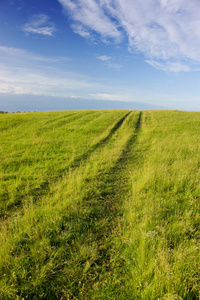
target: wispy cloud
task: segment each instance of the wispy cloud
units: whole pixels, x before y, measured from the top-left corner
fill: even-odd
[[[46,58],[42,56],[36,55],[22,49],[12,48],[0,46],[0,89],[2,93],[15,94],[25,94],[69,97],[73,96],[78,97],[95,90],[99,88],[99,85],[86,76],[65,70],[69,61],[69,57],[58,57]]]
[[[122,37],[122,33],[120,31],[117,27],[115,23],[111,22],[110,17],[106,15],[104,9],[104,5],[101,4],[102,1],[87,0],[81,1],[83,0],[70,1],[72,0],[58,0],[61,4],[66,12],[71,12],[71,16],[74,21],[73,27],[76,28],[76,26],[81,26],[82,30],[89,32],[95,32],[101,35],[102,39],[106,40],[107,37],[117,42],[121,41]]]
[[[106,65],[111,68],[118,69],[119,69],[123,66],[121,64],[117,63],[115,63],[115,59],[110,56],[104,55],[97,55],[96,58],[101,61]]]
[[[106,41],[111,38],[115,43],[119,43],[126,38],[128,39],[128,48],[130,52],[139,52],[144,54],[146,61],[156,68],[175,72],[180,71],[187,71],[200,64],[200,9],[199,0],[147,0],[128,0],[124,1],[118,0],[114,1],[110,0],[58,0],[66,11],[70,14],[73,24],[73,28],[82,28],[83,31],[74,30],[79,34],[86,33],[86,38],[95,33],[101,36],[102,41]]]
[[[96,56],[98,60],[103,61],[108,61],[112,58],[110,56],[104,55],[98,55]]]
[[[101,100],[118,101],[126,101],[131,102],[132,98],[131,95],[118,94],[108,93],[98,93],[94,94],[91,94],[92,98],[94,99]]]
[[[27,34],[36,34],[48,36],[53,36],[53,34],[56,30],[55,25],[54,23],[49,21],[49,16],[48,16],[44,14],[36,14],[38,15],[33,15],[30,19],[28,23],[25,24],[22,28],[23,31]]]
[[[73,24],[72,27],[75,33],[79,34],[80,35],[85,38],[91,38],[91,34],[90,33],[85,27],[80,24]]]
[[[192,96],[190,91],[189,95],[176,95],[172,97],[167,94],[148,93],[150,91],[136,87],[129,88],[115,81],[107,83],[102,79],[98,78],[94,78],[70,71],[70,61],[68,57],[54,57],[46,58],[27,51],[22,49],[12,48],[0,46],[0,89],[1,93],[0,102],[4,99],[3,94],[9,96],[32,95],[39,96],[56,97],[53,99],[62,98],[71,98],[72,100],[77,98],[86,99],[91,99],[121,101],[129,101],[144,102],[154,104],[158,103],[162,105],[161,100],[162,99],[163,105],[168,103],[175,108],[179,100],[180,108],[183,102],[185,100],[185,108],[189,109],[198,103],[198,100]],[[106,60],[104,54],[102,59]],[[188,97],[190,98],[190,102],[188,104]]]
[[[40,55],[38,55],[23,49],[17,48],[12,47],[0,46],[0,57],[2,60],[2,62],[15,66],[16,66],[17,62],[20,65],[26,65],[30,63],[30,62],[34,62],[34,66],[37,62],[40,63],[57,63],[65,61],[69,61],[72,59],[69,57],[65,57],[60,56],[58,57],[48,57]]]
[[[48,96],[68,98],[74,99],[77,98],[107,100],[133,101],[133,99],[138,99],[140,91],[132,89],[131,91],[127,91],[127,87],[124,88],[118,84],[110,82],[107,84],[104,79],[98,78],[94,78],[70,71],[70,61],[68,57],[55,57],[47,58],[30,52],[23,49],[4,47],[6,46],[0,46],[0,88],[1,94],[14,95],[25,95]],[[111,57],[103,55],[101,59],[109,59]],[[141,100],[144,97],[140,96]]]
[[[182,71],[187,72],[191,70],[191,67],[186,64],[179,62],[164,62],[166,63],[156,61],[154,60],[146,60],[146,62],[150,65],[151,65],[157,69],[163,70],[163,71],[180,72]]]

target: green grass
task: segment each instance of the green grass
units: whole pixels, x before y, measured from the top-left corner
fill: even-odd
[[[15,211],[19,204],[26,200],[27,196],[33,197],[35,201],[49,191],[51,184],[65,173],[74,162],[79,160],[98,145],[109,133],[115,125],[127,112],[121,111],[91,111],[85,112],[62,112],[6,115],[1,117],[0,121],[1,139],[0,158],[1,156],[1,172],[2,180],[1,191],[2,201],[0,203],[0,215],[10,214],[10,210],[13,206]]]
[[[0,299],[170,299],[196,299],[200,298],[199,287],[199,248],[200,148],[200,113],[192,113],[172,111],[111,111],[81,111],[11,114],[0,114],[1,153],[1,195],[0,206],[1,212],[0,247]]]

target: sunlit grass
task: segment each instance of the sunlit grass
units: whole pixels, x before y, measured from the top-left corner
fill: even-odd
[[[1,140],[1,147],[0,151],[1,163],[1,174],[2,178],[1,185],[1,197],[3,201],[0,202],[0,211],[1,215],[5,215],[10,212],[11,207],[19,206],[30,193],[37,201],[39,196],[49,190],[49,186],[73,164],[75,160],[86,154],[93,147],[107,136],[115,124],[128,112],[124,111],[81,111],[79,112],[61,112],[14,114],[2,115],[0,120]]]
[[[199,145],[200,113],[160,111],[133,112],[123,111],[86,111],[84,112],[57,112],[21,114],[8,114],[0,116],[2,141],[1,151],[2,157],[2,189],[0,202],[2,215],[0,235],[0,299],[6,299],[172,299],[199,299],[199,234],[200,156]]]
[[[131,193],[124,203],[124,219],[122,223],[121,239],[124,240],[122,248],[124,258],[128,267],[126,284],[130,297],[144,299],[197,299],[199,294],[199,207],[200,177],[199,166],[200,158],[199,143],[200,115],[196,113],[166,112],[145,112],[143,119],[141,131],[138,137],[138,141],[133,150],[133,163],[130,178]]]

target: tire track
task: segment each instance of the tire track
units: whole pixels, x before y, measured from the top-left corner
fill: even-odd
[[[50,203],[49,195],[46,195],[47,211],[45,203],[34,207],[29,214],[20,215],[16,229],[13,221],[13,239],[18,233],[17,231],[20,227],[21,234],[20,239],[13,249],[14,253],[18,250],[18,256],[28,257],[29,261],[27,268],[28,271],[27,276],[34,277],[35,273],[34,264],[34,255],[32,263],[30,249],[34,248],[35,243],[42,246],[40,242],[40,234],[48,241],[46,251],[50,252],[43,264],[38,267],[43,269],[50,261],[52,273],[47,273],[44,280],[42,290],[45,299],[104,299],[108,297],[94,297],[95,291],[103,289],[106,285],[105,279],[113,276],[113,267],[112,254],[114,250],[114,243],[113,238],[117,233],[117,225],[121,216],[120,205],[126,192],[124,189],[124,180],[126,180],[126,174],[124,168],[124,160],[127,162],[129,147],[133,146],[139,133],[138,124],[141,123],[141,117],[129,112],[116,122],[105,137],[99,141],[93,151],[79,168],[79,161],[72,173],[72,182],[76,182],[79,177],[80,172],[83,172],[82,183],[76,192],[76,184],[71,190],[69,196],[71,203],[67,202],[68,195],[66,194],[63,204],[54,200]],[[24,290],[19,284],[18,294],[22,298],[29,294],[30,299],[35,299],[41,291],[41,286],[33,285],[28,277],[24,279],[25,282],[29,281],[28,290]],[[85,166],[89,166],[95,177],[90,176],[90,172],[84,173]],[[60,188],[61,192],[65,189],[67,184],[67,177]],[[103,168],[101,167],[102,157],[106,163],[108,161]],[[28,223],[28,236],[26,230],[21,229]],[[55,253],[58,253],[58,257],[55,256],[55,262],[51,260]],[[54,217],[50,214],[46,215],[50,209],[53,213]],[[37,235],[37,240],[31,239]],[[18,248],[20,242],[21,245],[20,252]],[[47,217],[48,225],[44,222]],[[113,150],[116,156],[112,156]],[[18,263],[14,259],[12,263]],[[59,199],[63,197],[59,194]],[[55,186],[54,192],[57,191]],[[96,161],[98,168],[96,168]]]
[[[102,204],[98,215],[101,216],[98,223],[102,224],[102,217],[107,219],[106,225],[103,230],[100,225],[100,229],[97,233],[98,239],[99,260],[95,262],[96,266],[94,267],[101,273],[97,276],[96,280],[102,288],[106,286],[105,282],[108,275],[111,279],[116,271],[116,268],[123,268],[124,261],[119,256],[119,261],[113,264],[113,253],[115,252],[113,238],[111,238],[111,235],[117,235],[119,221],[123,214],[121,210],[121,206],[124,199],[129,191],[129,165],[131,165],[132,153],[134,145],[137,141],[138,136],[142,125],[142,112],[140,112],[138,119],[135,125],[135,130],[125,144],[121,154],[116,163],[110,170],[106,180],[102,179],[102,191],[101,198],[105,200],[102,201],[103,207],[102,209]],[[107,239],[111,240],[105,247],[105,244]],[[99,226],[95,225],[95,229]],[[113,285],[113,291],[115,288]]]
[[[53,119],[46,122],[43,127],[51,130],[53,125],[61,125],[70,123],[74,121],[76,121],[84,117],[85,116],[92,114],[92,112],[79,113],[73,112],[72,113],[62,116],[55,116],[57,117]]]
[[[137,121],[134,125],[134,131],[126,142],[119,157],[111,168],[105,172],[105,170],[99,175],[95,182],[93,180],[91,183],[95,188],[87,194],[83,200],[84,203],[79,213],[77,225],[73,224],[73,232],[81,232],[83,239],[82,243],[87,247],[90,247],[91,243],[96,243],[96,258],[91,264],[88,274],[84,274],[85,277],[80,281],[80,278],[74,278],[74,284],[70,283],[70,288],[74,291],[64,299],[94,299],[92,292],[95,286],[98,286],[98,289],[103,289],[106,285],[106,280],[108,277],[112,278],[114,272],[112,255],[115,250],[114,248],[113,235],[116,236],[118,223],[122,215],[120,208],[123,200],[128,191],[128,176],[127,167],[130,162],[131,164],[131,152],[139,134],[142,122],[142,114],[140,111]],[[74,247],[76,234],[71,240],[68,240],[70,247]],[[72,214],[70,218],[67,222],[72,222],[72,220],[77,218],[77,216]],[[120,265],[116,266],[121,268],[123,261],[119,261]],[[79,249],[74,248],[75,253],[79,251]],[[70,254],[68,254],[67,260],[70,259]],[[124,122],[118,122],[120,126]],[[106,299],[102,297],[101,299]]]
[[[109,131],[106,136],[102,138],[97,142],[90,147],[87,151],[80,155],[76,157],[75,158],[69,165],[60,170],[60,171],[53,179],[44,181],[40,186],[39,188],[33,188],[28,194],[33,196],[33,203],[37,203],[38,199],[46,195],[47,195],[50,190],[51,184],[56,182],[60,180],[63,176],[66,173],[71,169],[78,168],[81,163],[83,160],[85,164],[89,158],[97,149],[105,146],[105,143],[107,143],[121,126],[125,120],[131,112],[128,112],[121,118],[114,123]],[[0,213],[0,219],[5,220],[9,218],[16,210],[20,205],[25,197],[25,196],[16,201],[15,203],[10,205],[6,207],[6,212],[2,211]],[[85,116],[81,114],[81,116],[78,120]],[[91,113],[93,112],[88,112],[87,115]]]
[[[75,168],[73,167],[78,167],[78,166],[82,160],[87,160],[93,152],[99,148],[104,147],[105,145],[112,137],[116,132],[118,130],[119,130],[125,120],[129,115],[132,112],[129,112],[118,121],[117,122],[111,129],[107,135],[107,136],[99,140],[98,142],[91,146],[91,148],[89,149],[84,153],[78,157],[75,158],[73,163],[72,163],[70,167]]]

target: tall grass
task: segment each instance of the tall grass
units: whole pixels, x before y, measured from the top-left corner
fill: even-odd
[[[0,215],[5,217],[11,213],[11,207],[15,211],[27,197],[32,196],[36,202],[44,193],[48,192],[51,185],[55,181],[66,172],[69,167],[73,164],[75,160],[79,159],[94,147],[106,137],[115,125],[128,111],[83,111],[75,112],[71,112],[55,112],[39,113],[13,114],[2,115],[0,119],[1,146],[0,150],[1,164],[1,173],[2,179],[0,187],[1,192]]]
[[[87,112],[60,112],[12,115],[2,115],[2,156],[8,162],[3,167],[3,191],[0,203],[3,208],[0,233],[0,299],[166,299],[199,299],[199,207],[200,175],[199,171],[200,113],[195,113],[160,111],[133,112],[123,111],[89,111]],[[24,157],[27,150],[27,158],[36,159],[29,164],[22,161],[17,168],[12,162]],[[26,183],[17,190],[14,184],[23,173]],[[12,193],[5,194],[7,188],[20,200],[13,205],[8,205]]]
[[[199,147],[200,141],[199,131],[200,127],[200,113],[152,111],[144,113],[140,133],[132,152],[132,169],[130,173],[130,193],[124,202],[124,214],[120,229],[121,233],[117,243],[121,244],[119,249],[125,261],[126,278],[125,283],[128,299],[198,299],[200,290],[199,281],[199,226],[200,222],[199,215],[200,175],[199,169],[200,161],[200,151]],[[119,299],[124,299],[123,294]]]
[[[110,188],[107,183],[107,177],[105,174],[112,166],[119,156],[127,137],[131,135],[124,124],[119,131],[113,131],[111,136],[109,132],[109,138],[105,144],[99,144],[86,160],[82,160],[75,168],[71,167],[66,174],[59,178],[56,182],[51,184],[49,192],[36,204],[32,200],[31,194],[24,203],[21,211],[11,221],[11,218],[4,222],[1,232],[1,241],[3,241],[3,246],[1,252],[0,260],[2,280],[2,297],[6,299],[18,297],[22,298],[26,296],[36,299],[40,297],[53,299],[61,297],[70,297],[80,294],[80,282],[84,288],[84,281],[91,282],[90,276],[88,271],[93,260],[102,260],[99,248],[99,243],[97,239],[101,239],[102,232],[109,229],[109,215],[106,219],[105,213],[109,210],[110,201],[104,201],[104,196]],[[121,118],[125,113],[120,112]],[[94,271],[93,278],[97,277]]]

